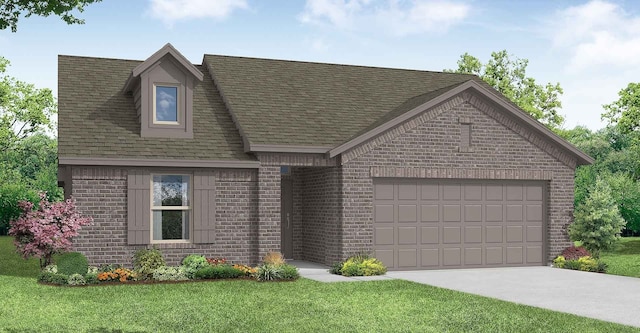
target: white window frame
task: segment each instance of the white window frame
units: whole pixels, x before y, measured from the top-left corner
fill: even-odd
[[[178,173],[165,172],[161,173],[154,173],[150,174],[150,244],[185,243],[191,243],[193,238],[193,208],[192,210],[193,202],[193,175],[188,173]],[[187,176],[189,177],[187,197],[189,204],[188,206],[154,206],[154,176]],[[154,211],[162,211],[165,210],[188,211],[188,229],[189,239],[163,240],[154,240],[154,215]],[[183,233],[184,231],[184,224],[183,226]]]
[[[163,83],[157,82],[153,84],[152,103],[153,114],[152,115],[153,119],[153,124],[166,125],[180,125],[180,102],[181,104],[180,95],[180,91],[181,85],[176,83]],[[157,98],[156,97],[157,87],[172,87],[176,88],[176,121],[161,121],[157,120],[156,107],[156,102]]]

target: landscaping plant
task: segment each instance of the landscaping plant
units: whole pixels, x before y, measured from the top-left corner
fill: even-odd
[[[367,276],[382,275],[386,273],[387,269],[381,261],[366,254],[358,254],[350,257],[345,261],[334,264],[330,270],[330,273],[348,276]]]
[[[565,248],[561,254],[565,259],[570,260],[576,260],[580,258],[580,257],[591,256],[590,252],[588,250],[581,246],[575,247],[577,246],[572,246]]]
[[[74,274],[78,274],[83,275],[87,273],[89,267],[87,258],[82,254],[78,252],[68,252],[61,255],[56,259],[57,272],[63,274],[70,276]]]
[[[72,198],[62,202],[51,203],[47,200],[46,193],[40,193],[40,201],[37,209],[30,201],[21,201],[19,205],[22,211],[19,218],[11,222],[9,234],[15,238],[14,243],[18,251],[25,259],[33,256],[40,259],[40,267],[44,268],[52,263],[52,258],[55,253],[70,251],[72,247],[71,239],[77,235],[81,227],[91,223],[93,219],[81,215],[76,208],[75,202]]]
[[[158,268],[165,266],[165,261],[159,249],[155,248],[149,249],[141,249],[135,252],[133,259],[133,265],[134,269],[140,278],[149,279],[153,277],[154,271]]]
[[[226,264],[220,264],[218,265],[210,265],[206,267],[199,269],[195,274],[195,278],[200,279],[224,279],[237,278],[243,276],[244,272],[230,265]]]
[[[195,254],[191,254],[184,258],[182,262],[186,274],[189,279],[195,278],[195,273],[202,268],[209,267],[210,265],[204,256]]]
[[[185,270],[183,266],[177,267],[162,266],[157,268],[153,270],[152,276],[153,280],[160,281],[181,281],[188,280]]]
[[[575,222],[569,226],[569,234],[572,241],[581,241],[583,246],[592,253],[593,256],[598,257],[601,251],[612,249],[613,245],[620,239],[620,235],[626,223],[620,215],[618,208],[613,198],[609,185],[600,177],[598,177],[594,186],[583,204],[579,205],[574,212]]]

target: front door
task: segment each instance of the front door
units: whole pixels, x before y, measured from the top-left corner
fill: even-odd
[[[292,215],[293,206],[292,183],[291,176],[287,175],[283,175],[281,181],[281,249],[282,253],[286,259],[293,259],[293,234]]]

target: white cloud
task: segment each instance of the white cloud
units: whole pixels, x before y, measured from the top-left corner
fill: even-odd
[[[150,15],[164,22],[167,26],[171,27],[177,21],[181,20],[206,18],[223,19],[229,16],[235,9],[247,9],[248,7],[246,0],[150,0],[150,6],[149,11]]]
[[[307,0],[304,11],[298,17],[303,23],[334,27],[338,29],[358,32],[362,31],[387,33],[400,36],[431,32],[442,32],[461,22],[469,16],[471,7],[466,3],[447,0],[416,0],[410,1],[388,0]]]
[[[553,17],[553,21],[548,26],[555,47],[567,49],[571,53],[568,71],[576,72],[592,66],[635,66],[640,65],[640,16],[634,16],[626,12],[620,5],[600,0],[593,0],[582,5],[574,6],[558,11]]]

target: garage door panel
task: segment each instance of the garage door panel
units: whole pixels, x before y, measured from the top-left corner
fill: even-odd
[[[390,268],[394,268],[396,267],[394,259],[394,250],[392,249],[376,249],[375,251],[374,249],[375,257],[378,259],[387,267]]]
[[[482,227],[480,226],[467,226],[465,227],[464,228],[464,240],[465,244],[482,243]]]
[[[507,236],[506,239],[507,243],[519,243],[523,242],[523,237],[524,231],[522,226],[507,226],[506,228],[507,232]]]
[[[464,208],[465,209],[464,220],[466,222],[482,222],[482,205],[477,205],[473,204],[475,205],[465,205]]]
[[[375,237],[375,245],[392,245],[395,243],[394,234],[394,227],[377,227],[374,229]]]
[[[462,253],[461,248],[444,248],[443,251],[443,266],[460,266],[461,264],[461,255]]]
[[[440,265],[439,254],[439,249],[421,249],[421,266],[424,267],[437,267]]]
[[[442,206],[443,210],[443,221],[446,222],[460,222],[461,220],[461,216],[460,212],[461,208],[460,205],[456,205],[446,204]]]
[[[417,260],[417,249],[399,249],[398,252],[398,267],[403,268],[414,268],[418,265]]]
[[[398,206],[398,221],[401,222],[417,222],[417,205],[413,204],[401,204],[399,205]]]
[[[416,227],[398,227],[398,244],[405,245],[416,245],[417,243],[417,234]]]
[[[464,261],[465,265],[482,265],[482,249],[478,247],[476,248],[465,248],[464,251]]]
[[[393,200],[394,198],[394,185],[392,184],[377,184],[374,186],[375,196],[374,196],[376,200]]]
[[[402,185],[398,185],[398,199],[401,200],[416,200],[417,198],[417,185],[415,184],[400,184]]]
[[[377,223],[385,223],[394,222],[394,205],[390,204],[377,204],[374,208],[375,212],[374,216],[376,224]]]
[[[440,243],[439,232],[439,227],[422,227],[421,230],[421,244],[438,244]]]
[[[460,244],[461,242],[461,228],[459,227],[444,227],[443,230],[443,243],[446,244]]]
[[[424,222],[437,222],[440,220],[439,215],[439,205],[421,205],[421,221]]]
[[[516,205],[510,204],[506,206],[507,216],[507,221],[514,222],[519,222],[523,221],[523,206],[521,205]]]
[[[391,269],[427,269],[496,266],[544,265],[545,261],[544,254],[545,199],[544,184],[527,181],[469,180],[397,180],[387,179],[381,184],[374,184],[374,254]]]

